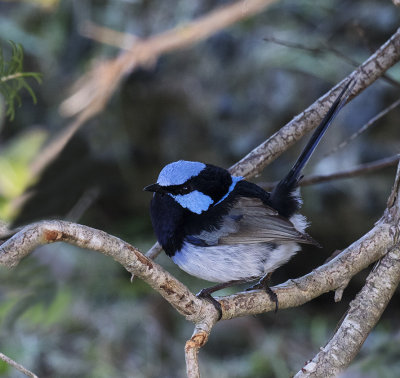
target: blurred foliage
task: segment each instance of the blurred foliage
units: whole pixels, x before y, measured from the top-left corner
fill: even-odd
[[[34,91],[28,83],[26,78],[34,78],[39,84],[41,81],[41,74],[33,72],[23,72],[23,49],[21,44],[16,44],[10,40],[11,49],[12,48],[10,60],[8,61],[4,58],[3,51],[0,45],[0,93],[3,97],[7,109],[6,114],[10,120],[13,120],[15,116],[15,106],[21,106],[21,99],[19,93],[21,89],[26,89],[31,96],[34,103],[37,101]],[[0,107],[0,112],[4,112],[1,106]],[[0,113],[0,119],[3,118],[2,113]]]
[[[0,218],[19,225],[46,218],[70,219],[70,214],[84,214],[77,221],[119,236],[145,251],[154,241],[148,214],[149,195],[141,189],[155,180],[161,166],[178,159],[200,160],[227,167],[241,158],[353,69],[346,56],[360,63],[395,31],[399,24],[399,12],[391,2],[336,0],[286,0],[278,2],[259,15],[229,28],[192,47],[163,56],[148,70],[137,70],[130,75],[100,115],[86,124],[39,177],[34,176],[30,164],[41,155],[48,138],[57,138],[69,121],[59,117],[58,106],[69,93],[70,85],[95,63],[118,54],[118,50],[84,38],[80,33],[87,20],[123,32],[145,37],[187,22],[231,1],[216,0],[197,2],[140,0],[35,1],[0,1],[0,35],[4,46],[9,39],[25,47],[24,71],[43,72],[43,84],[35,90],[37,105],[33,106],[29,91],[18,92],[24,106],[16,108],[14,121],[0,119]],[[185,374],[183,347],[192,332],[192,325],[184,321],[160,296],[137,279],[131,285],[129,275],[115,262],[102,255],[61,244],[53,244],[39,249],[14,269],[0,271],[0,350],[42,377],[181,377]],[[296,372],[327,341],[350,301],[361,287],[366,275],[364,271],[354,278],[341,303],[335,304],[330,293],[300,308],[224,322],[216,326],[207,345],[199,354],[204,377],[285,377]],[[365,233],[381,215],[393,180],[394,168],[379,173],[303,189],[304,212],[312,223],[309,232],[326,247],[322,250],[306,249],[273,275],[276,283],[304,274],[325,261],[334,250],[341,249]],[[399,88],[380,79],[344,109],[311,161],[307,172],[326,173],[394,154],[399,151],[398,126],[399,110],[395,109],[375,127],[337,154],[324,158],[324,154],[398,97]],[[385,312],[379,326],[368,338],[359,356],[346,374],[352,377],[387,377],[400,375],[398,359],[399,311],[395,299]],[[297,145],[268,167],[258,180],[276,180],[289,168],[301,147]],[[180,272],[164,254],[156,260],[196,292],[207,284]],[[293,48],[266,41],[270,37],[300,44],[306,48]],[[15,370],[0,363],[0,374],[9,377],[20,377]],[[395,80],[400,81],[400,70],[398,64],[387,73]],[[86,196],[95,188],[99,196]]]
[[[33,179],[29,165],[40,150],[46,138],[47,134],[44,130],[33,130],[24,132],[12,139],[7,145],[3,147],[0,157],[0,219],[11,221],[15,215],[15,208],[13,201],[20,197],[29,186],[33,183]]]

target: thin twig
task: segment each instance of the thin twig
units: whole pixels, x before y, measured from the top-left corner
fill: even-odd
[[[302,179],[299,184],[301,186],[307,186],[331,181],[339,179],[347,178],[351,178],[363,174],[367,174],[383,169],[387,167],[396,165],[400,158],[400,154],[398,154],[393,156],[367,163],[361,164],[353,168],[325,175],[313,175],[307,176]],[[275,182],[262,182],[257,184],[264,189],[270,191],[277,185],[278,181]]]
[[[347,146],[347,145],[367,130],[372,126],[379,120],[395,108],[400,105],[400,99],[398,99],[398,100],[394,102],[375,116],[375,117],[372,118],[365,124],[356,132],[354,133],[344,141],[334,148],[331,151],[324,155],[324,157],[328,156]]]
[[[146,254],[146,258],[147,257],[154,260],[154,258],[156,258],[162,250],[162,248],[161,246],[157,241],[149,250]]]
[[[315,47],[308,46],[304,44],[296,42],[284,40],[271,36],[263,38],[265,41],[273,43],[290,48],[293,48],[302,50],[307,51],[313,54],[322,54],[327,52],[333,54],[337,57],[340,58],[352,66],[356,67],[360,64],[356,60],[345,54],[336,48],[325,42],[321,42],[321,46]],[[389,83],[397,87],[400,87],[400,82],[399,82],[386,74],[383,74],[381,77]]]
[[[38,376],[33,373],[20,364],[10,358],[2,353],[0,353],[0,359],[2,360],[11,366],[18,370],[22,373],[29,377],[34,378],[38,378]]]
[[[81,35],[101,43],[106,44],[126,50],[130,50],[132,47],[140,38],[132,34],[119,32],[109,28],[102,26],[96,24],[90,21],[86,21],[79,30],[80,30]]]
[[[187,378],[200,378],[200,371],[198,359],[198,355],[200,348],[204,346],[208,340],[211,329],[205,330],[202,326],[198,324],[195,328],[194,332],[191,338],[186,342],[185,347],[185,355]]]
[[[4,83],[4,82],[15,79],[25,77],[33,77],[37,79],[37,81],[40,76],[40,74],[35,72],[16,72],[18,73],[11,74],[6,76],[0,77],[0,82]]]
[[[382,169],[387,167],[396,165],[400,158],[400,153],[391,157],[386,158],[378,160],[373,162],[361,164],[351,169],[346,170],[338,172],[328,175],[315,175],[304,178],[299,185],[305,186],[345,178],[350,178],[358,175],[371,173]]]
[[[85,191],[73,207],[69,210],[67,215],[66,215],[65,219],[73,222],[77,222],[83,215],[87,210],[98,198],[100,194],[100,190],[99,187],[93,187],[86,190]]]
[[[285,40],[280,39],[273,36],[269,36],[262,39],[265,41],[280,45],[285,47],[303,50],[314,54],[319,54],[326,53],[328,49],[324,46],[325,47],[316,47],[308,46],[302,43]]]

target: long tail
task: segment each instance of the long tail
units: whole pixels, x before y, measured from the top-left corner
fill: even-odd
[[[299,182],[302,177],[301,174],[302,170],[308,161],[327,129],[338,113],[346,103],[349,96],[355,84],[354,80],[350,79],[346,84],[341,92],[315,131],[294,165],[287,175],[278,183],[271,194],[271,201],[274,208],[283,216],[289,217],[299,209],[300,201],[294,192],[297,187]]]

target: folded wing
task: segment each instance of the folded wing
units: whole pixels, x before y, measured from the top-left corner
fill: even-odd
[[[241,197],[224,218],[221,226],[216,230],[210,232],[204,231],[198,235],[192,237],[187,241],[193,244],[206,246],[217,245],[247,244],[262,243],[284,243],[293,242],[318,245],[318,243],[306,233],[298,231],[291,221],[279,215],[277,211],[266,205],[258,198]]]

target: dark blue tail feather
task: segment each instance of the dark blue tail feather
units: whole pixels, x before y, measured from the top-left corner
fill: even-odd
[[[300,202],[295,192],[299,182],[302,178],[301,174],[302,170],[308,161],[327,129],[343,106],[345,105],[355,83],[354,79],[350,79],[346,84],[341,92],[315,131],[294,165],[287,175],[278,183],[271,194],[271,201],[274,208],[283,216],[289,217],[297,211],[300,205]]]

